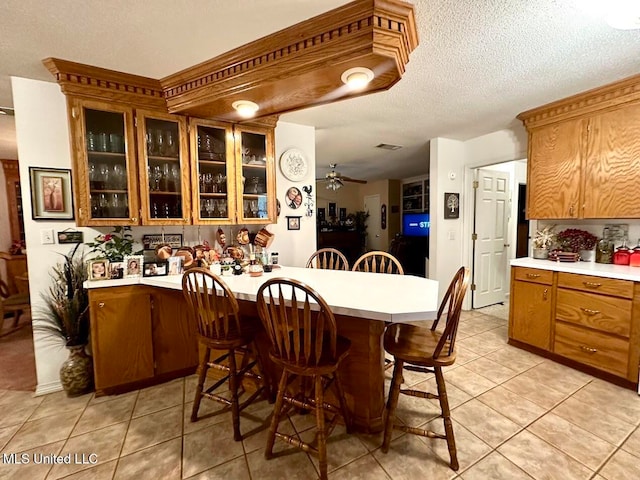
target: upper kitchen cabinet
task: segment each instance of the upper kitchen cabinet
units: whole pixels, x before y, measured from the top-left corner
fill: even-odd
[[[186,118],[183,117],[138,109],[136,115],[138,150],[138,162],[140,183],[139,190],[141,205],[141,217],[143,225],[182,225],[191,223],[191,199]]]
[[[592,218],[596,219],[619,218],[640,218],[640,197],[636,193],[640,170],[640,74],[632,77],[522,113],[517,117],[523,121],[529,133],[528,160],[528,190],[527,217],[537,219]]]
[[[260,224],[276,222],[276,200],[275,169],[273,131],[265,128],[236,126],[234,135],[235,139],[236,173],[237,183],[237,222],[244,224]]]
[[[70,112],[71,142],[74,172],[73,179],[77,225],[82,226],[98,226],[135,225],[139,224],[138,179],[136,167],[135,140],[132,109],[111,103],[74,98],[70,98],[69,103]]]

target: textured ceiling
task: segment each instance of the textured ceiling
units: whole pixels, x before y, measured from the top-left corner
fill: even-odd
[[[426,172],[427,140],[438,136],[464,140],[519,124],[515,117],[519,112],[640,72],[640,30],[620,31],[607,26],[601,19],[587,15],[580,7],[582,0],[414,0],[420,44],[412,54],[404,78],[389,91],[281,116],[281,120],[316,126],[318,174],[325,174],[330,163],[338,163],[338,170],[348,176],[367,179],[402,178]],[[343,0],[224,0],[84,1],[6,0],[0,4],[3,23],[0,39],[0,106],[11,106],[9,75],[54,81],[40,60],[51,56],[131,73],[159,78],[347,2]],[[6,122],[0,122],[0,156],[9,157],[5,152]],[[373,148],[380,143],[403,145],[401,150],[390,151]]]

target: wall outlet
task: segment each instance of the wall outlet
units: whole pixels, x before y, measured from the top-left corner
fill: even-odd
[[[45,245],[46,244],[54,244],[54,238],[53,229],[41,229],[41,244]]]

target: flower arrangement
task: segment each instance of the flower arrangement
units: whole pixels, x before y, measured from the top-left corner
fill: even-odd
[[[594,235],[584,230],[576,229],[567,229],[557,233],[557,239],[561,249],[565,251],[577,253],[581,250],[592,250],[595,246],[597,242],[597,237]]]
[[[533,247],[541,249],[548,249],[555,243],[556,239],[556,235],[554,231],[555,225],[547,225],[541,230],[537,230],[533,238]]]
[[[142,251],[133,252],[134,241],[131,233],[131,227],[125,226],[116,226],[111,233],[98,235],[94,238],[94,242],[89,242],[85,244],[93,249],[89,253],[98,253],[98,258],[105,258],[111,262],[122,262],[126,255],[141,254]]]

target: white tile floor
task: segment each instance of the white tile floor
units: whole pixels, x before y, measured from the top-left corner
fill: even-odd
[[[381,435],[348,435],[339,426],[329,438],[329,477],[335,479],[542,479],[639,479],[640,475],[640,400],[637,394],[507,345],[507,310],[505,306],[492,306],[475,312],[463,312],[459,333],[458,361],[445,371],[461,469],[456,473],[448,467],[448,453],[445,442],[396,432],[388,455],[380,452]],[[232,441],[230,414],[213,415],[193,423],[189,422],[195,376],[119,396],[95,398],[92,394],[70,400],[62,392],[35,398],[30,392],[0,391],[0,479],[203,479],[317,479],[317,462],[308,455],[279,441],[276,445],[277,458],[267,461],[262,454],[271,405],[261,401],[244,411],[240,426],[246,438],[241,442]],[[401,396],[398,415],[402,421],[417,426],[432,422],[434,429],[442,431],[436,402]],[[313,418],[309,415],[286,418],[285,429],[304,438],[312,433]],[[69,465],[34,464],[41,454],[60,454],[74,453],[87,462]],[[433,379],[408,372],[405,376],[406,383],[436,386]],[[9,454],[26,452],[31,464],[9,464]],[[203,400],[200,414],[217,411],[219,405]],[[97,465],[90,463],[96,454]]]

